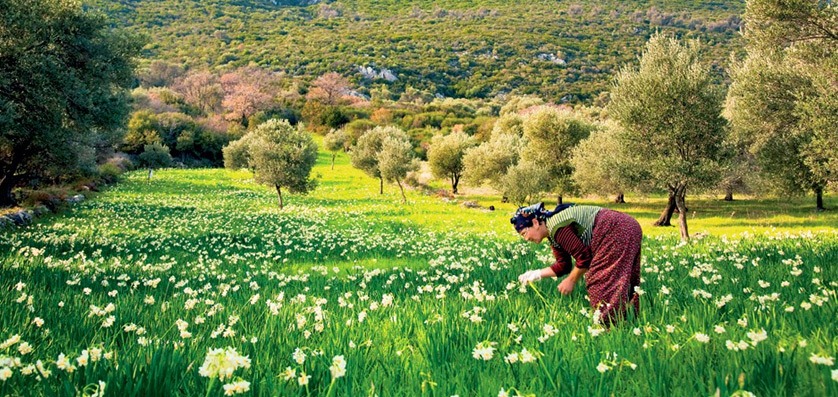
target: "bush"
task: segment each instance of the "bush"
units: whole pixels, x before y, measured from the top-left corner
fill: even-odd
[[[69,197],[74,193],[63,187],[52,186],[37,190],[23,191],[23,202],[24,206],[29,208],[36,207],[40,205],[46,206],[50,211],[55,212],[63,206],[67,197]]]
[[[107,162],[108,163],[101,164],[98,168],[98,177],[103,183],[108,184],[112,184],[117,182],[119,178],[123,171],[120,167],[113,163]]]
[[[109,164],[113,165],[118,168],[122,172],[132,170],[136,167],[130,156],[125,153],[118,152],[114,154],[106,160],[105,164]]]

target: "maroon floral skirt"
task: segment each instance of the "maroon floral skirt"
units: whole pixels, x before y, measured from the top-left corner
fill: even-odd
[[[595,219],[591,243],[592,259],[590,267],[585,276],[587,290],[592,307],[600,310],[602,322],[608,325],[619,319],[624,318],[629,305],[634,306],[635,310],[639,310],[639,300],[634,288],[640,285],[640,265],[642,230],[638,222],[632,217],[623,213],[603,208],[597,215]]]

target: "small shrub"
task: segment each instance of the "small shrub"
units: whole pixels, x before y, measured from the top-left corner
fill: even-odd
[[[119,180],[119,176],[123,173],[123,169],[111,162],[106,163],[102,164],[98,167],[98,176],[101,181],[106,184],[111,184],[115,183]]]

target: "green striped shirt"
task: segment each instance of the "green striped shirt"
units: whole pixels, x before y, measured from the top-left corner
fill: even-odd
[[[573,230],[586,246],[590,246],[592,238],[592,234],[595,218],[598,212],[603,209],[601,207],[585,205],[579,205],[570,207],[547,219],[547,225],[551,244],[555,244],[554,237],[557,230],[562,227],[570,225],[574,226]]]

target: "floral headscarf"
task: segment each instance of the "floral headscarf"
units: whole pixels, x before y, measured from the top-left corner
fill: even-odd
[[[541,223],[553,215],[565,209],[574,205],[575,204],[560,204],[552,211],[545,210],[543,202],[541,202],[525,207],[519,207],[510,219],[511,224],[513,224],[517,232],[521,232],[525,228],[533,226],[533,219],[538,219]]]

